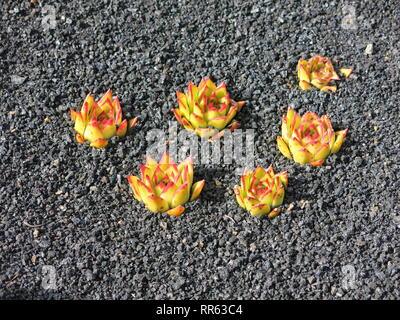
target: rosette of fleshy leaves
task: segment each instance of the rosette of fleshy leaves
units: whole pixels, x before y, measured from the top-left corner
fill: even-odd
[[[324,57],[317,55],[308,60],[302,59],[298,61],[297,69],[299,80],[299,85],[301,89],[306,90],[310,89],[314,86],[322,91],[329,91],[336,92],[337,88],[336,85],[331,84],[332,80],[341,80],[335,71],[331,61],[328,57]],[[343,68],[339,70],[346,78],[351,75],[352,69],[347,68]]]
[[[280,210],[279,206],[282,204],[288,182],[288,172],[283,172],[275,174],[271,165],[267,170],[259,166],[254,170],[246,170],[244,174],[241,177],[241,185],[235,185],[234,190],[237,201],[241,207],[247,210],[254,216],[268,215],[271,218],[279,214]]]
[[[172,110],[179,123],[180,123],[187,129],[197,134],[202,137],[210,137],[218,135],[225,128],[230,124],[231,131],[240,126],[238,122],[232,122],[238,111],[239,112],[245,103],[244,101],[237,102],[231,99],[227,90],[225,83],[223,83],[218,86],[209,78],[202,80],[198,86],[194,85],[193,83],[189,83],[186,93],[176,92],[179,108]]]
[[[193,177],[194,171],[192,158],[189,157],[178,165],[172,161],[167,151],[158,163],[148,155],[146,160],[146,164],[141,166],[141,178],[131,175],[127,177],[135,198],[139,201],[143,202],[148,209],[153,212],[165,212],[170,215],[178,216],[182,214],[185,209],[183,205],[188,202],[196,199],[200,194],[206,181],[204,179],[193,184]]]
[[[332,127],[330,119],[327,115],[319,116],[312,112],[306,112],[302,117],[293,109],[289,107],[287,114],[282,117],[282,136],[277,136],[277,141],[278,147],[282,154],[288,158],[293,160],[298,163],[303,164],[309,163],[314,166],[322,165],[327,157],[331,154],[339,151],[346,136],[348,130],[334,131]]]
[[[108,139],[114,136],[123,136],[126,134],[128,127],[133,128],[138,119],[137,117],[129,120],[122,120],[122,109],[118,97],[113,98],[111,90],[108,90],[99,101],[96,102],[91,94],[87,95],[80,111],[76,111],[70,108],[71,120],[75,121],[76,140],[82,144],[89,140],[90,145],[100,149],[108,145]]]

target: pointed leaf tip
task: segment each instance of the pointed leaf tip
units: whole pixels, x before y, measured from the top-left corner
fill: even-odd
[[[81,143],[85,143],[85,139],[79,134],[76,134],[76,138],[77,142]]]
[[[72,121],[73,119],[73,122],[76,118],[76,111],[71,108],[70,111],[70,115]]]
[[[129,120],[129,129],[131,129],[135,126],[138,121],[139,118],[137,117],[134,118]]]

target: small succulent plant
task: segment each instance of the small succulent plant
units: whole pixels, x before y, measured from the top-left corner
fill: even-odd
[[[143,202],[150,211],[155,212],[165,212],[170,215],[178,216],[182,214],[185,209],[183,205],[189,201],[195,200],[200,194],[206,181],[204,179],[193,184],[193,163],[190,157],[185,160],[178,165],[171,160],[169,154],[165,152],[158,164],[155,160],[148,156],[145,165],[141,165],[141,179],[131,175],[127,177],[135,198],[139,201]]]
[[[91,94],[88,94],[85,99],[81,110],[77,112],[70,108],[71,120],[75,121],[76,140],[81,143],[85,143],[86,140],[90,142],[90,145],[100,149],[108,145],[108,139],[114,136],[124,136],[127,131],[127,127],[132,128],[137,122],[138,118],[134,118],[128,121],[126,119],[122,121],[122,111],[119,100],[116,96],[113,100],[112,90],[108,90],[98,102],[96,102]]]
[[[339,69],[339,71],[346,79],[350,76],[353,71],[353,69],[349,68],[343,68]]]
[[[287,114],[282,117],[282,136],[277,137],[278,148],[284,156],[298,163],[303,164],[309,163],[314,166],[322,165],[327,157],[331,154],[339,151],[346,136],[348,130],[334,131],[332,127],[330,119],[327,115],[319,116],[312,112],[306,112],[302,117],[293,109],[289,107]]]
[[[331,62],[328,57],[324,57],[317,55],[308,60],[300,59],[298,62],[297,69],[299,80],[299,85],[301,89],[306,90],[310,89],[314,86],[322,91],[329,91],[336,92],[337,88],[336,85],[329,85],[332,80],[340,80],[339,76],[337,75]]]
[[[209,137],[217,135],[222,130],[230,124],[235,116],[241,109],[245,103],[244,101],[237,102],[231,99],[227,90],[225,83],[223,83],[218,86],[209,78],[202,80],[198,86],[194,85],[193,83],[189,83],[186,93],[176,92],[179,108],[172,110],[179,123],[181,123],[186,129],[194,132],[202,137]],[[238,122],[233,125],[238,127]]]
[[[241,177],[241,185],[235,185],[234,190],[238,204],[243,208],[247,210],[254,216],[268,215],[271,218],[279,214],[280,210],[279,206],[283,203],[285,192],[288,182],[288,176],[287,172],[283,172],[275,174],[271,165],[266,171],[263,167],[258,167],[254,170],[247,170]]]

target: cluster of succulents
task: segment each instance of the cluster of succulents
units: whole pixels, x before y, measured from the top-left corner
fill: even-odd
[[[194,166],[190,157],[177,165],[166,151],[158,162],[148,156],[145,165],[141,165],[141,178],[129,174],[127,178],[134,196],[138,201],[143,202],[147,209],[153,212],[164,212],[172,216],[179,216],[184,212],[186,203],[198,198],[205,184],[205,179],[193,184]],[[186,92],[176,92],[179,107],[172,110],[179,123],[186,129],[203,138],[215,139],[222,137],[226,128],[234,130],[241,125],[234,119],[245,103],[244,101],[237,102],[230,98],[225,82],[217,86],[210,78],[205,78],[197,86],[190,82]],[[347,129],[334,132],[330,119],[327,115],[320,116],[310,111],[301,116],[293,109],[289,107],[286,115],[282,117],[281,136],[277,136],[277,147],[284,156],[301,164],[322,165],[328,156],[339,151],[346,136]],[[87,141],[97,149],[107,146],[108,140],[114,136],[125,136],[128,128],[134,127],[138,119],[122,120],[122,110],[118,97],[113,98],[111,90],[109,89],[97,103],[91,94],[87,95],[80,111],[70,110],[71,119],[75,121],[76,141],[83,143]],[[251,170],[246,170],[241,177],[240,184],[233,187],[238,204],[255,216],[267,216],[271,218],[279,214],[288,183],[288,175],[287,171],[276,174],[271,166],[266,170],[261,167]],[[337,91],[336,85],[331,84],[331,81],[340,79],[335,71],[331,62],[327,57],[315,56],[308,60],[300,59],[297,68],[300,89],[307,90],[315,87],[323,91]],[[346,79],[352,73],[352,69],[342,68],[340,72]]]

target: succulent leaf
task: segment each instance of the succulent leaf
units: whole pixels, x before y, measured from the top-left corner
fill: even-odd
[[[121,123],[118,128],[114,134],[115,136],[115,134],[120,137],[125,136],[126,132],[127,132],[128,122],[125,118]]]
[[[169,208],[168,202],[162,198],[154,194],[150,194],[150,195],[145,198],[144,197],[144,202],[149,210],[153,212],[164,212],[168,210]]]
[[[335,132],[335,141],[332,147],[331,152],[331,153],[335,153],[339,151],[345,138],[347,134],[348,129],[344,129],[346,130],[340,130],[342,131]]]
[[[91,146],[98,148],[103,148],[107,146],[108,142],[108,140],[101,138],[99,138],[90,143],[90,147]]]
[[[282,154],[286,157],[290,159],[292,159],[292,156],[290,151],[287,145],[283,139],[281,139],[283,138],[279,136],[278,135],[277,140],[278,147]]]
[[[192,194],[190,200],[191,201],[197,199],[201,192],[204,186],[205,182],[205,180],[203,180],[196,182],[192,187]]]
[[[173,216],[179,216],[185,211],[185,207],[181,205],[179,206],[174,208],[167,211],[166,212],[168,215]]]
[[[85,143],[85,141],[83,137],[78,133],[77,132],[76,137],[77,142],[81,143]]]

